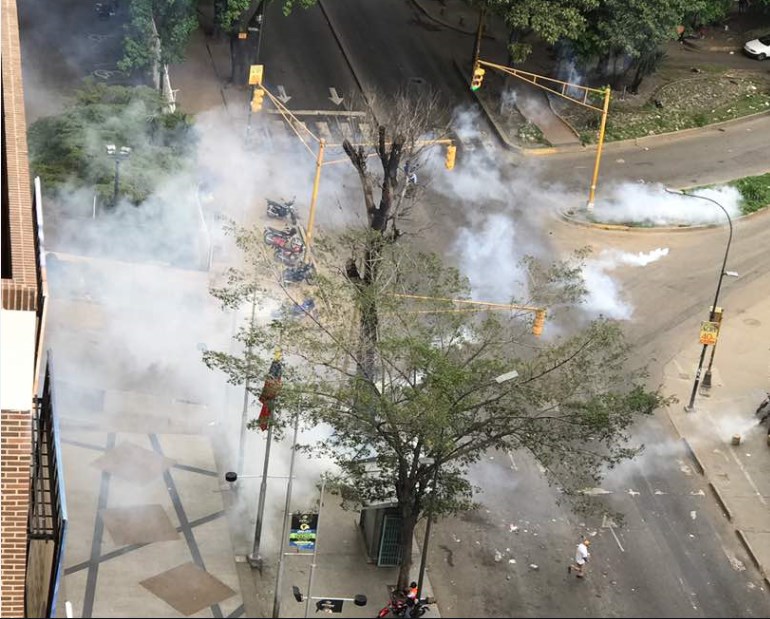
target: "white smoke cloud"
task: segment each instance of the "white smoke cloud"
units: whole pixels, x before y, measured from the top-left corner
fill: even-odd
[[[658,248],[648,252],[630,253],[617,250],[603,250],[597,258],[587,260],[582,272],[587,291],[587,295],[583,308],[590,313],[596,315],[600,314],[615,319],[626,320],[630,319],[633,313],[633,308],[623,295],[620,287],[609,273],[621,266],[643,267],[668,255],[668,248]]]
[[[639,225],[662,226],[719,224],[725,223],[725,215],[719,207],[705,200],[668,193],[661,184],[623,183],[608,189],[603,200],[596,203],[594,214],[595,220],[611,223],[634,223]],[[740,194],[736,188],[728,186],[720,186],[712,188],[696,190],[693,194],[710,198],[722,204],[730,216],[734,218],[740,215]]]

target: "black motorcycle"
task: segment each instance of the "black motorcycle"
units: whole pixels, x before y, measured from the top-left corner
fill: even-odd
[[[300,265],[304,252],[304,246],[298,245],[293,245],[287,248],[275,248],[274,256],[277,261],[288,267],[293,268]]]
[[[283,284],[303,283],[304,282],[311,283],[315,276],[315,269],[312,263],[305,263],[284,269],[282,277]]]
[[[267,215],[270,217],[280,219],[285,219],[289,218],[293,224],[297,224],[297,217],[296,212],[293,206],[296,198],[292,198],[290,201],[284,202],[277,202],[267,198]]]

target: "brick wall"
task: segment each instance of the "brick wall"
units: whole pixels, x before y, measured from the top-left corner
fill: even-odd
[[[0,616],[4,618],[11,617],[24,617],[27,535],[27,522],[29,503],[31,447],[31,416],[29,411],[2,411],[0,419],[0,458],[2,462],[0,473],[0,560],[2,580],[0,594]]]

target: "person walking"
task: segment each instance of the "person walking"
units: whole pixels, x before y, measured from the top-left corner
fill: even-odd
[[[581,578],[585,578],[585,567],[590,557],[588,549],[591,541],[585,538],[576,546],[575,562],[568,567],[568,573],[575,573],[576,577]]]

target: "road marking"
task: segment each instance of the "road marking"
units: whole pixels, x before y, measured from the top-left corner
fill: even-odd
[[[623,547],[619,540],[619,539],[614,530],[615,522],[605,514],[603,515],[602,528],[609,528],[621,552],[625,552]]]
[[[340,97],[337,92],[335,88],[331,87],[329,89],[330,96],[329,99],[331,100],[333,104],[338,105],[342,104],[343,98],[344,97]]]
[[[292,97],[288,96],[283,85],[278,85],[277,88],[278,94],[277,98],[284,104],[288,103],[288,102],[291,98]]]
[[[290,112],[296,116],[366,116],[367,112],[360,112],[353,110],[293,110]],[[280,115],[282,110],[275,110],[271,108],[263,110],[266,114],[271,114]]]
[[[514,460],[512,453],[509,451],[507,451],[507,453],[511,462],[511,463],[513,470],[518,471],[518,469]]]

